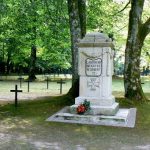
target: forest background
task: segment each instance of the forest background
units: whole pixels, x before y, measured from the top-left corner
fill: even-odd
[[[51,0],[50,1],[46,0],[38,1],[40,0],[29,0],[25,1],[21,0],[13,1],[15,0],[8,0],[4,1],[1,1],[0,18],[0,67],[0,74],[28,74],[30,79],[36,79],[35,74],[52,73],[71,73],[73,61],[72,61],[70,33],[68,6],[76,2],[72,0],[68,1],[62,0],[57,1]],[[114,61],[116,74],[123,74],[125,50],[131,49],[130,45],[126,46],[127,37],[130,38],[128,32],[134,33],[134,31],[139,29],[139,22],[144,22],[149,21],[150,12],[148,9],[150,5],[148,1],[135,2],[121,1],[103,0],[99,2],[98,0],[88,0],[86,3],[86,26],[87,32],[97,31],[106,33],[115,43],[115,52]],[[138,62],[140,61],[140,69],[148,67],[150,59],[149,48],[149,36],[145,36],[144,43],[142,46],[142,54]],[[136,86],[137,90],[133,90],[134,83],[132,84],[128,79],[140,78],[133,75],[137,70],[130,69],[130,73],[128,76],[128,69],[125,69],[125,82],[132,86],[126,90],[131,92],[132,87],[134,96],[134,92],[141,91],[138,87],[140,84],[140,80]],[[132,61],[136,55],[128,56]],[[141,17],[142,14],[142,19],[137,22],[131,20],[136,20]],[[130,10],[131,10],[135,16],[129,15]],[[126,61],[126,68],[131,68]],[[142,9],[141,14],[136,11]],[[132,44],[137,43],[133,40]],[[130,20],[129,21],[129,17],[134,19]],[[136,96],[136,99],[141,99]],[[136,28],[134,29],[134,24]],[[133,66],[133,61],[131,65]],[[137,50],[133,50],[133,52]]]

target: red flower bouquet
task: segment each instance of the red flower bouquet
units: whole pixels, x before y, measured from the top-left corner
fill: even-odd
[[[83,114],[87,111],[90,110],[90,102],[89,102],[85,100],[84,103],[79,105],[76,110],[78,114]]]
[[[83,114],[86,110],[85,106],[82,104],[78,106],[77,109],[77,113],[79,114]]]

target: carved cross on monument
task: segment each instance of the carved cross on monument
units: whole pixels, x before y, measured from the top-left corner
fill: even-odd
[[[93,90],[96,90],[96,87],[99,87],[100,82],[99,79],[95,78],[90,78],[90,81],[87,81],[87,87],[90,87],[92,91]]]

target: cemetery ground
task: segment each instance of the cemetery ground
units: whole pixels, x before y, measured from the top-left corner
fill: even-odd
[[[113,79],[113,93],[122,108],[127,108],[136,107],[137,109],[136,125],[135,128],[123,128],[117,127],[99,126],[89,125],[73,124],[50,122],[46,122],[45,120],[59,110],[67,105],[72,105],[68,102],[70,102],[70,97],[64,95],[62,96],[52,96],[42,97],[37,100],[32,101],[32,97],[26,101],[19,101],[19,105],[16,109],[13,104],[0,104],[0,150],[60,150],[150,150],[150,127],[149,129],[150,121],[150,102],[141,103],[137,102],[132,102],[128,100],[123,98],[123,83],[121,79]],[[142,85],[149,99],[150,99],[150,82],[148,77],[143,79],[143,84]],[[6,81],[0,81],[1,92],[0,94],[11,86],[4,86]],[[41,91],[37,89],[33,92],[37,91],[41,93]],[[10,89],[14,89],[13,85]],[[59,90],[57,90],[58,94],[59,94]]]

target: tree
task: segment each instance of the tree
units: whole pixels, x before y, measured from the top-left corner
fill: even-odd
[[[144,41],[146,37],[150,32],[150,16],[143,24],[142,21],[142,15],[144,3],[144,0],[131,0],[131,9],[129,15],[128,38],[127,36],[127,39],[125,53],[125,58],[124,77],[125,96],[126,97],[133,100],[144,100],[146,99],[141,86],[140,71],[140,64],[141,52],[143,45]]]
[[[31,6],[31,22],[30,22],[32,26],[31,29],[31,42],[32,40],[31,45],[31,53],[30,58],[29,73],[29,80],[35,80],[36,78],[35,74],[36,66],[36,54],[37,48],[36,44],[37,36],[37,0],[30,0]]]
[[[79,83],[78,68],[78,44],[77,46],[79,39],[80,39],[85,36],[86,30],[86,1],[84,0],[68,0],[68,10],[69,18],[70,28],[71,42],[72,60],[72,87],[69,92],[69,94],[70,94],[74,97],[78,96]]]
[[[67,2],[63,0],[56,1],[52,1],[44,0],[45,6],[43,17],[44,17],[44,27],[40,30],[43,38],[41,39],[43,48],[43,52],[41,54],[41,59],[45,62],[47,66],[44,71],[48,71],[48,69],[52,68],[52,70],[64,69],[68,69],[72,66],[70,65],[71,61],[71,56],[70,43],[69,26],[68,15],[67,6]],[[44,66],[42,64],[42,63],[38,65]]]
[[[121,6],[117,3],[113,1],[107,0],[88,0],[87,3],[87,28],[90,30],[97,29],[95,30],[103,31],[105,33],[109,34],[114,32],[115,30],[116,24],[121,17],[122,17],[122,13],[118,12],[118,7],[120,7]]]

